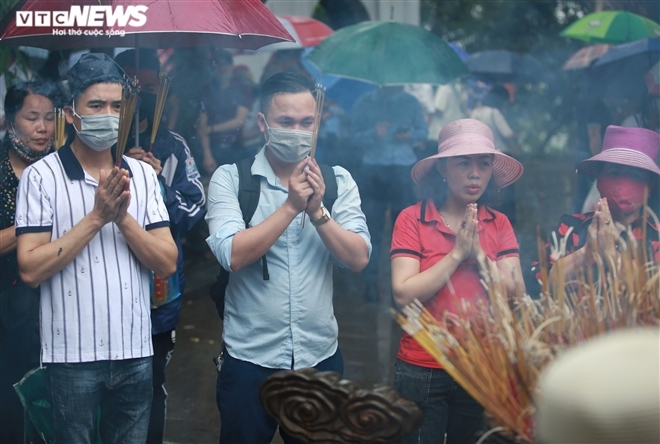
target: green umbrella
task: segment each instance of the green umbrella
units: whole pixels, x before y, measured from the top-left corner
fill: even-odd
[[[560,33],[561,36],[582,40],[592,43],[604,43],[619,44],[633,41],[649,37],[660,37],[660,24],[641,16],[625,11],[602,11],[589,14],[574,22]]]
[[[467,68],[455,51],[442,39],[418,26],[394,22],[369,21],[340,29],[325,39],[307,56],[307,60],[315,65],[325,75],[333,75],[350,78],[382,85],[397,85],[411,83],[445,84],[463,75],[469,74]]]

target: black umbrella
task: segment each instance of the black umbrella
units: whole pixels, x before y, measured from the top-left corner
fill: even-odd
[[[528,54],[521,54],[506,50],[485,50],[487,51],[476,52],[470,55],[465,61],[469,71],[476,77],[491,83],[504,82],[509,82],[532,83],[542,81],[547,78],[547,70],[540,61]]]

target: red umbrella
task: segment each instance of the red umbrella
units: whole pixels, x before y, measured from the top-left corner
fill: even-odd
[[[276,16],[286,29],[295,39],[298,44],[303,47],[309,47],[317,45],[328,36],[333,33],[332,29],[323,23],[312,18],[299,16]]]
[[[565,70],[583,69],[588,67],[596,60],[605,54],[613,46],[610,44],[597,44],[588,46],[582,48],[576,52],[564,63],[563,68]]]
[[[300,16],[278,15],[277,18],[287,31],[295,40],[295,42],[277,43],[264,47],[259,51],[271,51],[291,49],[300,49],[306,47],[313,47],[317,45],[327,37],[333,33],[333,29],[318,20],[308,17]]]
[[[101,47],[148,47],[155,48],[207,46],[255,49],[271,43],[294,40],[267,7],[258,0],[163,0],[146,2],[140,0],[23,0],[2,19],[0,39],[1,43],[39,47],[49,49]]]

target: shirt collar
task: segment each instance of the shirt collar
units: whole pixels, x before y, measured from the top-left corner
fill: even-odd
[[[85,180],[85,175],[84,170],[73,152],[71,148],[71,140],[70,140],[57,151],[65,171],[69,179],[74,180]],[[125,158],[122,155],[121,168],[129,171],[129,177],[133,177],[132,172]],[[113,146],[112,151],[113,162],[116,160],[115,149]]]
[[[432,199],[429,198],[421,203],[420,215],[419,220],[426,223],[435,222],[438,230],[449,234],[456,235],[452,231],[447,228]],[[485,205],[479,205],[478,210],[477,217],[480,222],[478,228],[480,232],[483,228],[483,223],[487,222],[491,222],[497,218],[496,214],[489,208]],[[422,212],[424,213],[422,218]]]
[[[275,174],[266,156],[266,146],[265,144],[255,157],[255,160],[251,168],[252,175],[257,175],[265,177],[270,185],[274,186],[283,187],[279,179]]]

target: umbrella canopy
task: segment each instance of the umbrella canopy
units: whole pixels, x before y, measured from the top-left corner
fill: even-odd
[[[320,84],[326,89],[326,98],[330,99],[342,108],[347,114],[351,113],[354,104],[358,98],[376,88],[375,84],[362,81],[330,75],[324,75],[310,62],[306,58],[313,48],[305,48],[302,53],[301,62],[303,66],[315,79]]]
[[[589,14],[574,22],[560,33],[561,36],[586,41],[592,43],[605,43],[618,44],[637,40],[648,37],[660,37],[660,24],[641,16],[625,11],[600,11]]]
[[[562,68],[565,70],[570,70],[583,69],[589,67],[596,60],[605,54],[613,46],[609,44],[597,44],[591,45],[582,48],[573,54],[564,64]]]
[[[476,77],[489,82],[535,82],[544,80],[547,76],[547,69],[537,59],[530,55],[526,54],[520,54],[506,50],[488,50],[471,54],[466,60],[466,64],[470,72]]]
[[[15,9],[3,18],[0,37],[2,44],[24,45],[50,49],[102,47],[148,47],[155,48],[208,46],[255,49],[271,43],[294,40],[266,6],[258,0],[229,1],[225,0],[191,0],[187,1],[165,0],[147,2],[136,0],[25,0],[18,3]]]
[[[332,28],[317,20],[310,17],[282,15],[276,17],[288,32],[295,40],[295,42],[285,42],[268,45],[260,49],[260,51],[268,51],[292,49],[298,49],[312,47],[317,45],[333,32]]]
[[[653,66],[660,58],[660,38],[645,38],[637,41],[614,46],[604,55],[595,62],[589,73],[590,80],[595,93],[605,97],[618,98],[641,98],[646,92],[645,76]]]
[[[442,39],[418,26],[394,22],[369,21],[340,29],[324,40],[307,56],[307,60],[315,65],[322,73],[361,80],[381,85],[399,85],[409,83],[421,83],[444,84],[468,73],[464,63],[452,48]]]

